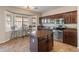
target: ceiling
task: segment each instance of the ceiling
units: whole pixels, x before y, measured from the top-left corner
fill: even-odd
[[[62,6],[31,6],[33,7],[32,11],[34,11],[42,13],[47,12],[47,11],[55,9],[60,7]],[[20,8],[26,9],[28,7],[26,6],[21,6]],[[30,5],[29,7],[31,7]]]

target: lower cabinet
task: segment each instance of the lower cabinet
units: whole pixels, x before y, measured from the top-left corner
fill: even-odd
[[[40,31],[42,30],[39,30],[36,35],[31,34],[33,35],[31,35],[30,46],[30,51],[33,52],[47,52],[52,50],[53,44],[53,36],[51,32],[44,30]]]
[[[46,38],[39,38],[38,45],[38,51],[40,52],[44,52],[48,51],[48,42]],[[41,39],[43,40],[40,40]]]
[[[73,46],[76,46],[77,48],[77,30],[75,29],[65,29],[63,34],[64,38],[63,36],[63,42]]]
[[[47,38],[46,36],[41,38],[41,36],[38,40],[38,51],[41,52],[47,52],[52,50],[53,46],[53,39],[51,35],[47,35]]]

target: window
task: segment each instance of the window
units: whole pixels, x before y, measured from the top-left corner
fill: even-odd
[[[29,28],[29,22],[28,17],[23,17],[23,29],[24,29],[28,30]]]
[[[16,16],[15,19],[15,30],[22,30],[22,17],[20,16]]]
[[[5,25],[6,27],[6,31],[10,31],[23,30],[28,30],[29,29],[29,25],[33,25],[36,26],[37,24],[36,18],[34,17],[32,18],[26,15],[22,15],[16,14],[16,15],[12,13],[6,13],[6,21],[5,19],[6,23]]]
[[[28,26],[29,24],[28,18],[27,17],[23,17],[23,24]]]
[[[6,21],[5,25],[6,27],[6,31],[11,31],[12,29],[11,28],[13,25],[12,20],[12,16],[11,15],[7,15],[6,18],[5,23]]]

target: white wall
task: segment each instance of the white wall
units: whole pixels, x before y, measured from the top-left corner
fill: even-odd
[[[10,40],[11,32],[6,32],[5,29],[5,18],[6,20],[5,15],[5,11],[8,10],[8,11],[18,13],[30,15],[37,15],[35,16],[41,15],[39,13],[35,12],[30,12],[23,9],[18,8],[14,7],[0,7],[0,43],[6,42],[6,41]]]
[[[42,16],[45,16],[57,14],[67,12],[77,10],[77,7],[73,6],[66,6],[62,7],[54,9],[51,10],[42,14]]]
[[[4,39],[6,38],[5,34],[6,36],[5,27],[5,16],[4,9],[0,8],[0,43],[7,41],[9,39]]]

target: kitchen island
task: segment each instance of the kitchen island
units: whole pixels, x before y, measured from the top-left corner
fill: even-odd
[[[30,50],[33,52],[47,52],[52,50],[53,44],[53,36],[51,32],[47,30],[38,30],[38,31],[34,33],[34,31],[31,35],[30,46]]]

